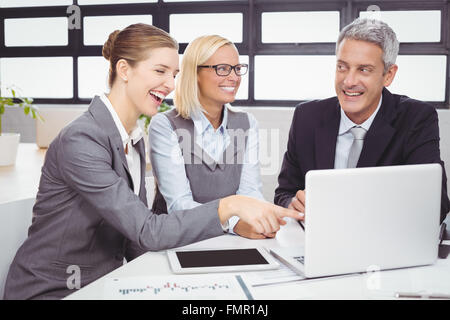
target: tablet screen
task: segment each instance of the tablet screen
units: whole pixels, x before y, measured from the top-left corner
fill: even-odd
[[[209,267],[231,266],[242,265],[254,265],[269,264],[265,258],[255,249],[239,249],[217,250],[191,251],[175,252],[182,268]]]

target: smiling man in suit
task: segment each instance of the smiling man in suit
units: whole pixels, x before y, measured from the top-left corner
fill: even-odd
[[[275,203],[304,213],[305,197],[305,175],[309,170],[338,168],[366,167],[434,163],[440,163],[444,169],[444,164],[440,158],[438,117],[436,111],[432,105],[404,96],[393,94],[386,89],[393,81],[398,68],[395,62],[399,48],[399,43],[393,30],[384,22],[366,19],[358,19],[341,30],[336,46],[336,64],[335,83],[336,97],[302,103],[296,107],[289,135],[287,150],[284,156],[282,168],[278,179],[279,185],[275,192]],[[446,175],[443,169],[442,185],[441,220],[442,222],[450,208],[447,192]]]

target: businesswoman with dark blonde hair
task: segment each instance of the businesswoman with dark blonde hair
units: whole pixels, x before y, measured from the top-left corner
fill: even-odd
[[[72,270],[78,270],[80,285],[84,286],[122,265],[124,257],[128,260],[147,250],[159,250],[176,247],[223,234],[223,225],[232,215],[237,215],[263,232],[270,232],[278,229],[284,215],[299,218],[295,212],[245,197],[229,197],[210,202],[191,210],[179,211],[169,215],[155,215],[146,207],[144,142],[137,121],[141,114],[154,115],[163,99],[174,89],[174,79],[178,71],[178,44],[167,33],[153,26],[142,24],[136,24],[111,34],[103,49],[103,56],[110,61],[109,83],[111,88],[109,94],[95,97],[85,113],[62,130],[49,147],[43,168],[32,221],[28,237],[17,253],[9,271],[5,288],[5,299],[52,299],[61,298],[73,292],[67,284]]]
[[[234,101],[241,82],[241,78],[247,73],[248,65],[240,62],[238,51],[231,41],[218,35],[209,35],[197,38],[190,43],[184,53],[182,64],[175,91],[174,102],[176,109],[156,116],[152,119],[149,135],[151,161],[158,186],[153,207],[154,212],[171,212],[194,208],[199,205],[226,196],[238,194],[263,200],[258,155],[258,131],[256,119],[250,114],[232,107],[230,103]],[[250,238],[274,237],[275,233],[260,233],[251,225],[234,215],[228,222],[229,231]]]

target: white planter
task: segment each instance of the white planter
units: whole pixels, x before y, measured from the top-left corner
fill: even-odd
[[[0,166],[7,166],[14,165],[16,160],[17,152],[20,140],[20,133],[0,133]]]

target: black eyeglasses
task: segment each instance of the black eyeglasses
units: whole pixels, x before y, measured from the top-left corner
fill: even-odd
[[[217,75],[220,76],[227,76],[232,72],[230,71],[234,70],[235,74],[239,76],[245,75],[247,73],[248,69],[248,64],[238,64],[234,66],[227,64],[219,64],[217,65],[202,65],[197,67],[200,68],[211,68],[215,69]]]

